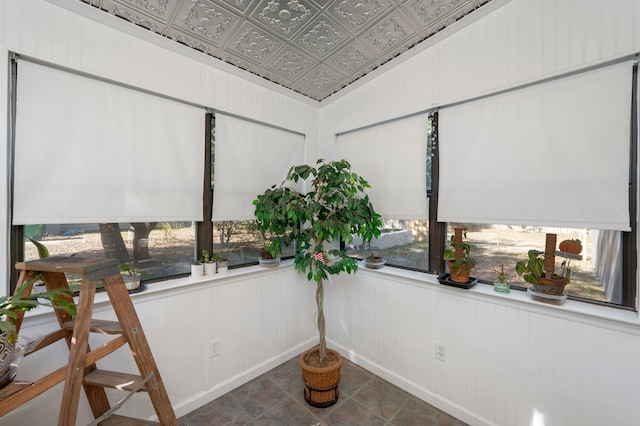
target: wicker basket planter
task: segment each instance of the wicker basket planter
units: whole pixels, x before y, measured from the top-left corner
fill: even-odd
[[[301,354],[299,360],[302,371],[302,376],[305,387],[304,390],[304,398],[307,403],[315,407],[324,408],[333,405],[338,401],[339,395],[339,391],[338,387],[341,376],[341,370],[343,363],[343,359],[339,353],[331,349],[327,349],[327,357],[328,365],[325,367],[315,367],[308,365],[305,361],[309,355],[318,352],[318,348],[313,348]]]

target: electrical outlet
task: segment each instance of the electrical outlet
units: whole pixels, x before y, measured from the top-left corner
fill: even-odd
[[[447,362],[447,350],[446,345],[436,342],[435,345],[435,358],[443,362]]]
[[[211,341],[210,342],[209,353],[209,357],[212,358],[220,355],[220,339],[216,339]]]

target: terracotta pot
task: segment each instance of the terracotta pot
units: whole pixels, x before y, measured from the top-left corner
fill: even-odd
[[[534,284],[532,285],[535,291],[545,294],[560,296],[564,294],[564,287],[568,284],[568,280],[565,278],[555,278],[551,279],[545,278],[538,278],[538,284]]]
[[[452,267],[455,262],[454,260],[450,260],[447,262],[450,273],[451,280],[460,283],[468,283],[470,280],[470,272],[474,265],[463,263],[465,264],[460,264],[460,268],[454,268]]]
[[[313,355],[318,353],[318,348],[313,348],[301,354],[299,360],[302,371],[302,376],[305,387],[304,390],[304,397],[306,402],[314,407],[325,408],[333,405],[338,401],[339,393],[338,387],[341,376],[341,370],[343,363],[343,359],[339,353],[331,349],[327,349],[327,360],[330,361],[326,367],[316,367],[308,365],[306,361],[308,355]]]

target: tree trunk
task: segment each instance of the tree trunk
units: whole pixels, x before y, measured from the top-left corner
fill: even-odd
[[[317,323],[319,334],[319,350],[320,362],[321,366],[325,361],[326,357],[326,350],[325,327],[325,319],[323,311],[323,300],[324,296],[323,287],[323,283],[322,279],[316,280],[317,287],[316,292],[317,314]]]
[[[133,244],[133,256],[134,260],[141,260],[150,258],[148,242],[148,238],[150,233],[156,226],[158,222],[152,222],[150,223],[132,223],[130,224],[133,229],[134,233]]]
[[[120,231],[118,223],[101,223],[99,226],[102,244],[107,258],[113,258],[118,259],[119,263],[127,263],[129,260],[129,255]]]

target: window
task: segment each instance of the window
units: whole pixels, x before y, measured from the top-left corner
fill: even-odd
[[[529,226],[473,224],[448,224],[448,237],[453,233],[453,226],[467,228],[467,240],[472,246],[471,257],[477,262],[471,274],[486,283],[492,283],[503,265],[508,280],[512,287],[526,289],[527,283],[515,273],[515,263],[526,258],[528,250],[533,249],[543,251],[545,247],[545,237],[547,233],[557,234],[557,243],[567,239],[580,239],[583,248],[581,260],[569,259],[568,266],[571,270],[571,279],[565,290],[566,294],[583,299],[622,305],[622,233],[618,231],[601,231],[585,229],[557,228]],[[555,267],[558,272],[564,259],[557,257]]]
[[[114,258],[135,268],[146,282],[188,274],[192,260],[201,258],[203,250],[226,255],[232,265],[257,264],[261,242],[252,218],[252,199],[259,191],[245,185],[242,191],[218,191],[232,197],[218,200],[219,205],[234,204],[223,212],[231,217],[212,221],[216,160],[216,119],[201,108],[65,70],[15,59],[11,63],[12,120],[13,176],[13,223],[11,235],[11,263],[36,259],[39,254],[30,239],[42,243],[52,255]],[[223,165],[217,172],[231,183],[236,176],[224,172],[238,172],[243,184],[264,184],[272,179],[254,174],[256,160],[272,166],[271,173],[281,179],[295,157],[296,164],[304,162],[304,135],[233,116],[225,115],[224,136],[242,136],[241,140],[225,138]],[[286,166],[274,167],[266,151],[286,162]],[[32,170],[47,170],[47,180]],[[17,272],[12,270],[11,285],[17,283]],[[41,126],[32,126],[35,117],[42,121]],[[290,153],[289,157],[281,155],[283,149]],[[234,163],[228,162],[230,152]],[[119,123],[115,127],[104,123]]]
[[[29,225],[24,226],[25,241],[23,248],[25,261],[39,259],[36,247],[28,238],[34,239],[45,246],[51,256],[76,256],[86,258],[104,257],[118,259],[119,263],[127,263],[135,268],[144,281],[155,280],[171,276],[176,276],[189,273],[191,263],[193,258],[195,229],[193,222],[160,222],[156,223],[117,223],[95,224],[63,224]]]
[[[468,227],[469,242],[474,246],[472,254],[478,262],[473,274],[485,282],[492,282],[500,265],[504,264],[510,281],[524,288],[524,283],[514,272],[515,261],[525,260],[529,249],[544,250],[545,233],[556,233],[559,242],[565,239],[581,239],[584,248],[583,260],[571,260],[572,278],[565,291],[572,298],[636,308],[637,222],[636,218],[638,157],[637,152],[637,65],[623,61],[511,90],[444,108],[439,113],[440,162],[443,172],[438,179],[438,220]],[[562,260],[556,259],[556,271]]]
[[[398,151],[397,156],[400,160],[396,164],[388,161],[391,156],[379,155],[386,167],[386,171],[393,171],[403,167],[402,159],[414,153],[403,149],[406,143],[413,143],[413,150],[422,145],[426,147],[419,151],[423,159],[419,166],[423,181],[417,192],[412,188],[405,193],[403,189],[397,187],[409,178],[405,172],[397,173],[401,181],[389,186],[388,190],[400,194],[404,197],[414,197],[425,206],[425,213],[409,213],[418,219],[384,218],[382,235],[367,245],[357,238],[347,247],[347,253],[358,258],[363,258],[373,252],[383,257],[386,265],[415,270],[430,271],[429,249],[430,221],[423,217],[430,215],[428,209],[433,180],[432,171],[435,144],[435,126],[433,114],[421,114],[409,119],[401,119],[389,124],[390,135],[398,136],[398,132],[407,135],[404,144],[395,146],[394,150]],[[342,147],[344,153],[354,155],[362,149],[355,144],[371,143],[371,138],[382,134],[381,142],[392,140],[392,137],[381,132],[374,136],[378,129],[374,126],[361,135],[363,140],[346,141],[355,145],[352,152]],[[394,209],[399,207],[397,203],[392,207],[382,206],[383,211],[389,209],[393,216]],[[402,209],[408,211],[414,208],[410,205]],[[417,130],[412,132],[405,129],[412,127]],[[369,181],[369,175],[363,173],[363,177]],[[377,162],[374,167],[383,168]],[[379,209],[374,199],[374,208]],[[370,172],[376,175],[376,170]],[[357,160],[353,163],[358,164]]]

